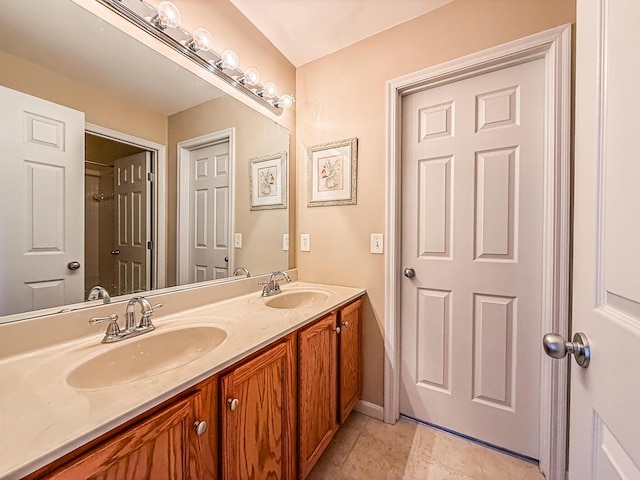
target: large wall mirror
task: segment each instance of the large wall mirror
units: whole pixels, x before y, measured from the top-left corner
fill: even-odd
[[[70,0],[15,1],[0,0],[0,123],[0,163],[0,222],[2,226],[0,286],[0,323],[84,306],[93,286],[100,285],[114,298],[165,287],[181,288],[203,281],[220,281],[289,268],[289,252],[284,250],[289,230],[288,172],[289,132],[283,126],[233,98]]]

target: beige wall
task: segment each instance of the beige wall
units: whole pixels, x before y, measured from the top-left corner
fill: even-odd
[[[296,127],[298,164],[297,233],[311,233],[311,253],[298,253],[297,263],[301,278],[308,281],[365,287],[369,295],[364,318],[364,400],[383,405],[384,256],[369,254],[370,234],[384,231],[385,211],[385,109],[386,81],[405,74],[559,25],[575,22],[575,0],[458,0],[435,11],[400,25],[297,69],[297,116]],[[358,137],[358,201],[357,206],[306,208],[306,179],[304,162],[308,146],[350,137]]]
[[[105,92],[49,69],[0,51],[0,85],[85,112],[85,121],[94,124],[163,144],[166,142],[167,126],[166,116],[130,102],[126,102]]]
[[[234,197],[235,201],[235,232],[243,234],[243,248],[234,250],[235,258],[235,266],[243,266],[249,269],[252,275],[288,268],[289,254],[282,250],[282,234],[289,232],[289,220],[288,209],[279,209],[259,211],[251,211],[249,199],[249,159],[289,150],[289,131],[283,127],[229,96],[224,96],[202,104],[169,117],[168,169],[169,199],[168,224],[167,275],[168,285],[174,285],[176,280],[177,143],[186,140],[234,127],[236,148]]]

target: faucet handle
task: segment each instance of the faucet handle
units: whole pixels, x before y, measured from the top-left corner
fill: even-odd
[[[105,322],[117,322],[118,318],[117,314],[113,313],[106,317],[92,317],[89,321],[90,324],[97,324]]]
[[[105,322],[109,322],[106,332],[106,336],[115,336],[119,334],[120,330],[117,322],[118,318],[118,314],[111,314],[106,317],[94,317],[89,320],[89,324],[97,324]]]
[[[150,309],[143,313],[138,326],[139,329],[153,330],[155,328],[151,322],[151,318],[156,310],[163,308],[163,304],[157,304],[150,307]]]

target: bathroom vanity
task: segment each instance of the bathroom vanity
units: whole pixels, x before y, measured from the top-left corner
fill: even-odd
[[[252,278],[237,283],[254,291],[240,296],[218,294],[218,301],[189,309],[171,307],[172,301],[188,305],[187,296],[199,295],[196,304],[208,296],[202,292],[217,286],[173,293],[161,299],[166,308],[153,317],[156,331],[113,344],[101,344],[104,327],[90,326],[91,334],[61,341],[0,360],[0,413],[3,423],[0,453],[0,478],[207,478],[241,479],[246,478],[304,479],[361,395],[361,347],[362,289],[294,282],[283,287],[281,293],[264,299],[256,289],[256,279]],[[123,304],[100,307],[100,314],[123,309]],[[14,330],[5,338],[16,338]],[[229,285],[217,287],[233,291]]]

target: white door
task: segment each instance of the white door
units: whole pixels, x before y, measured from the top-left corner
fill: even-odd
[[[189,189],[191,201],[190,224],[189,283],[229,277],[230,201],[230,165],[229,142],[225,141],[190,151],[190,178]]]
[[[591,363],[585,370],[571,360],[571,393],[569,457],[569,478],[573,480],[598,479],[640,479],[640,248],[640,161],[637,156],[638,136],[640,58],[636,49],[639,41],[640,4],[637,0],[578,0],[576,104],[573,292],[572,331],[585,333],[591,345]]]
[[[402,279],[401,355],[402,359],[400,405],[401,413],[537,459],[539,454],[540,355],[542,264],[544,60],[529,62],[404,96],[402,107],[402,265],[415,269],[415,277]]]
[[[114,178],[115,206],[116,210],[115,249],[120,252],[116,255],[117,261],[118,294],[121,295],[149,290],[150,267],[148,242],[150,238],[150,216],[148,210],[150,192],[148,174],[150,170],[151,152],[142,152],[118,159],[114,162],[115,170]]]
[[[84,214],[84,113],[0,86],[0,161],[2,172],[0,179],[0,257],[5,260],[0,271],[0,316],[83,301],[84,285]]]

